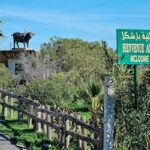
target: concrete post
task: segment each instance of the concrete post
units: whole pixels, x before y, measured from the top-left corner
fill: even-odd
[[[105,85],[104,102],[104,150],[113,150],[113,142],[114,126],[114,91],[112,78],[108,77],[105,77]]]

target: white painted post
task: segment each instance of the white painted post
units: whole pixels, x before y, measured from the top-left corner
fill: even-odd
[[[114,140],[113,142],[114,126],[114,91],[112,78],[108,77],[105,77],[105,85],[104,102],[104,150],[113,150],[113,144]]]

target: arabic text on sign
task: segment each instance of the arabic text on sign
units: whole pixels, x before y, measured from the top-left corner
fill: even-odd
[[[147,40],[150,40],[150,32],[146,33],[146,34],[143,32],[140,33],[142,34],[138,34],[138,32],[132,33],[134,32],[122,31],[122,40],[134,40],[139,41],[140,40],[141,42],[141,38],[143,40],[149,41]]]

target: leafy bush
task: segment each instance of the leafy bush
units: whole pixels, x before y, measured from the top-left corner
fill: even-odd
[[[83,41],[79,39],[71,39],[51,38],[49,43],[44,43],[41,47],[41,56],[43,57],[48,54],[51,62],[57,62],[55,68],[61,68],[62,73],[57,71],[52,74],[50,78],[44,78],[41,76],[34,76],[28,78],[33,80],[26,83],[26,88],[25,92],[26,96],[30,96],[32,99],[39,100],[41,104],[50,104],[52,108],[56,108],[73,102],[78,99],[82,99],[89,104],[89,107],[92,106],[92,100],[93,102],[93,107],[100,100],[103,107],[103,90],[100,91],[96,86],[92,86],[88,85],[88,81],[91,76],[94,75],[94,81],[96,78],[96,82],[104,83],[104,77],[108,75],[113,77],[115,92],[115,137],[114,148],[122,150],[131,149],[147,150],[150,149],[150,127],[149,129],[150,123],[149,115],[150,113],[150,95],[149,87],[150,83],[150,70],[147,66],[148,71],[144,71],[144,69],[139,69],[139,95],[140,107],[139,111],[135,111],[134,96],[134,77],[133,66],[123,65],[117,65],[117,56],[116,52],[111,49],[107,47],[107,43],[105,41],[99,42],[89,42]],[[98,109],[101,111],[99,115],[101,120],[103,113],[103,109]],[[26,75],[30,75],[30,69]],[[44,75],[43,71],[41,71],[40,75]],[[86,87],[90,87],[88,92]],[[47,71],[47,66],[41,69],[45,68]],[[31,71],[35,74],[34,70]],[[143,68],[147,68],[144,65]],[[99,93],[95,93],[96,90]],[[32,78],[36,77],[36,79]]]
[[[115,92],[115,140],[114,144],[116,149],[122,149],[124,150],[129,149],[133,149],[146,150],[150,148],[150,134],[149,130],[150,122],[149,118],[150,110],[150,98],[148,95],[148,90],[146,94],[143,102],[142,99],[139,99],[140,103],[139,108],[140,106],[139,110],[135,110],[134,86],[134,77],[133,66],[121,65],[116,64],[118,63],[114,63],[112,69],[112,73],[114,82]],[[141,85],[145,82],[141,83],[141,81],[140,82]],[[140,91],[141,93],[146,91]]]
[[[35,79],[27,83],[27,85],[26,94],[32,98],[32,99],[37,100],[42,104],[47,104],[51,105],[51,107],[55,108],[65,105],[63,104],[72,103],[75,99],[76,91],[77,91],[75,86],[72,84],[66,81],[63,75],[64,74],[59,74],[54,77],[46,80],[39,79]]]
[[[64,72],[68,72],[73,70],[77,71],[84,80],[86,82],[93,72],[95,74],[99,77],[103,78],[103,77],[105,73],[106,59],[105,61],[107,52],[112,56],[114,55],[114,51],[110,48],[107,48],[107,45],[105,41],[99,42],[98,41],[90,42],[84,41],[80,39],[74,39],[52,37],[49,42],[41,45],[41,51],[43,55],[49,53],[52,59],[55,60],[59,59],[59,67],[60,65],[62,71]]]
[[[84,88],[87,83],[90,76],[93,75],[100,80],[100,82],[104,83],[104,76],[108,75],[113,77],[115,92],[115,136],[114,149],[120,149],[124,150],[129,149],[149,149],[150,145],[149,144],[150,135],[149,130],[150,122],[148,116],[150,113],[149,107],[149,103],[150,97],[148,97],[149,92],[150,78],[150,70],[141,72],[142,69],[140,69],[139,80],[139,90],[140,110],[135,112],[134,87],[134,77],[133,66],[123,65],[117,65],[117,56],[116,52],[111,49],[107,47],[107,43],[105,41],[99,42],[86,42],[79,39],[71,39],[51,38],[49,43],[45,43],[41,46],[42,52],[49,52],[53,59],[61,58],[60,64],[62,71],[69,73],[75,71],[80,78],[74,81],[81,81],[77,83],[79,84],[75,84],[78,89],[78,96],[86,102],[92,102],[91,98],[88,94],[87,90]],[[101,117],[103,114],[103,109],[101,109]],[[91,105],[91,103],[88,104]]]
[[[121,113],[119,113],[115,116],[117,116],[115,120],[115,130],[116,128],[115,135],[115,145],[116,149],[124,148],[131,149],[148,150],[150,147],[150,127],[149,114],[150,110],[146,109],[150,107],[150,99],[147,99],[148,103],[147,108],[143,108],[143,110],[139,110],[139,111],[133,109],[127,110],[129,109],[124,109],[124,111],[121,115]]]
[[[12,76],[9,70],[8,71],[8,67],[7,69],[4,64],[0,64],[0,88],[3,88],[4,89],[9,87],[12,82]]]

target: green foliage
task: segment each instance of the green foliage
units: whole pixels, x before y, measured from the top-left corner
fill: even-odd
[[[97,84],[98,80],[96,83],[96,81],[92,79],[91,78],[87,84],[87,91],[88,95],[92,98],[93,97],[95,97],[99,95],[101,91],[101,86],[98,82]]]
[[[117,148],[125,147],[129,149],[141,149],[146,150],[150,148],[150,134],[149,129],[150,125],[149,116],[149,112],[147,109],[149,106],[150,108],[150,101],[149,104],[145,109],[137,111],[133,109],[127,110],[129,109],[125,109],[123,114],[120,114],[121,116],[119,117],[119,112],[115,121],[116,132],[115,139],[115,143]]]
[[[1,29],[0,32],[0,37],[5,37]],[[4,24],[4,22],[0,20],[0,24]]]
[[[32,99],[39,100],[40,103],[43,104],[47,104],[51,105],[52,108],[57,108],[66,104],[72,103],[75,99],[76,91],[76,89],[74,85],[69,83],[68,81],[67,83],[63,74],[59,74],[55,76],[55,77],[47,79],[48,80],[35,79],[27,83],[27,85],[26,94],[32,98]]]
[[[89,109],[92,113],[92,117],[95,121],[97,119],[98,113],[101,107],[102,109],[103,105],[103,97],[104,99],[103,95],[102,86],[99,82],[101,81],[97,80],[95,79],[97,78],[90,78],[89,82],[86,84],[85,85],[85,91],[86,93],[89,97]]]
[[[139,110],[135,110],[134,88],[134,74],[133,70],[134,70],[133,66],[121,65],[116,64],[118,63],[114,63],[111,72],[113,78],[115,90],[115,148],[118,149],[149,149],[150,145],[150,140],[149,142],[150,134],[149,130],[150,122],[149,117],[150,109],[149,111],[150,103],[150,97],[146,96],[143,102],[140,98],[139,101],[141,101]],[[144,91],[139,91],[142,92],[146,92]],[[141,85],[141,80],[140,83]]]
[[[105,73],[105,62],[106,57],[105,56],[105,52],[103,46],[103,42],[101,43],[97,41],[93,42],[82,41],[81,39],[69,39],[65,38],[65,39],[54,37],[55,38],[51,38],[49,42],[41,45],[41,52],[42,52],[44,56],[46,53],[50,53],[52,59],[60,59],[59,64],[62,70],[62,71],[67,72],[74,70],[77,71],[84,80],[88,80],[91,75],[91,74],[95,74],[102,78]],[[112,55],[114,54],[114,51],[111,49],[107,49],[107,52]],[[105,41],[105,49],[107,45]],[[102,43],[102,47],[101,45]]]
[[[36,133],[33,128],[29,129],[27,125],[27,121],[28,120],[24,119],[24,123],[20,125],[20,123],[18,123],[17,117],[17,113],[15,117],[16,118],[11,119],[10,118],[6,118],[6,123],[0,123],[0,131],[10,136],[12,140],[15,144],[27,147],[30,150],[41,150],[44,142],[46,142],[44,141],[49,139],[41,133]],[[51,142],[53,146],[53,147],[58,148],[58,147],[57,143],[53,142]]]
[[[12,82],[12,76],[9,70],[8,71],[8,67],[7,69],[4,64],[0,64],[0,88],[3,88],[4,89],[9,87]]]
[[[98,115],[102,121],[103,119],[103,99],[104,91],[102,86],[104,83],[104,79],[107,74],[113,78],[113,83],[115,90],[115,137],[114,148],[122,150],[131,149],[138,149],[142,150],[146,149],[150,149],[150,128],[149,130],[150,122],[149,116],[150,112],[150,95],[150,86],[150,70],[149,66],[143,66],[139,67],[139,99],[140,103],[139,107],[139,111],[135,111],[134,106],[134,77],[133,66],[121,65],[117,65],[117,55],[115,51],[108,47],[106,41],[96,42],[98,41],[92,42],[83,41],[80,39],[73,39],[52,37],[49,42],[41,45],[41,55],[43,58],[49,53],[50,59],[55,62],[59,60],[55,65],[61,68],[62,73],[58,72],[54,73],[50,78],[44,80],[42,79],[34,79],[26,83],[26,87],[25,94],[36,100],[38,100],[43,104],[50,104],[54,108],[56,108],[65,105],[76,104],[73,102],[82,102],[82,108],[84,103],[93,112],[97,112],[97,108],[99,110]],[[92,75],[94,81],[89,80]]]
[[[50,140],[48,138],[48,137],[41,132],[35,132],[33,125],[29,130],[27,122],[27,117],[24,116],[22,124],[21,125],[18,121],[18,112],[16,111],[14,111],[13,119],[9,117],[10,113],[8,110],[8,117],[5,118],[6,121],[3,123],[0,122],[0,132],[4,133],[10,137],[13,141],[13,142],[19,146],[23,146],[30,150],[43,150],[44,148],[45,143],[48,144],[50,143],[51,145],[50,150],[58,150],[65,149],[59,146],[58,141],[54,134],[53,133],[54,137]],[[73,150],[77,149],[77,139],[75,138],[71,138],[70,143],[70,145],[69,149],[71,150]],[[2,108],[0,104],[0,113],[2,110]],[[90,149],[90,147],[87,148]],[[57,133],[56,134],[57,136]]]

